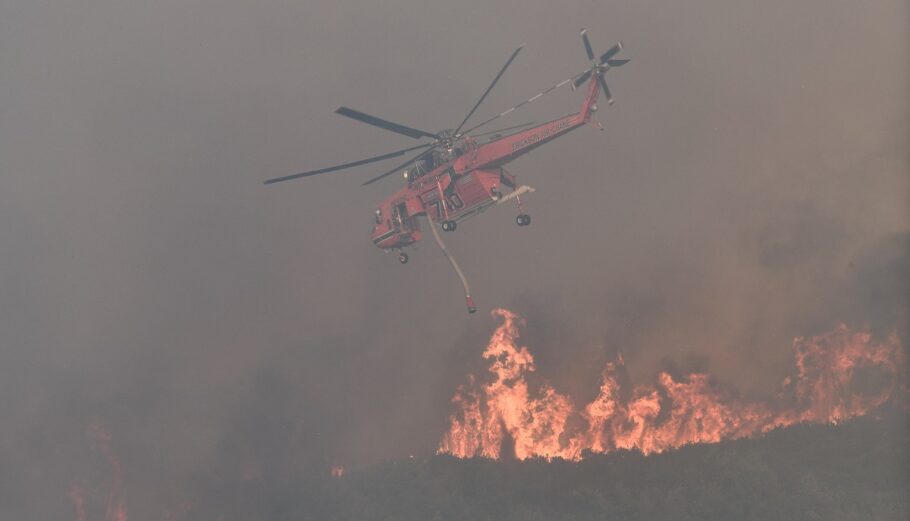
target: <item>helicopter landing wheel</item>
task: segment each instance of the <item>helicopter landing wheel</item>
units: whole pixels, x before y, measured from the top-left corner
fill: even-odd
[[[398,259],[401,264],[407,264],[409,259],[409,257],[405,252],[404,254],[403,252],[399,254]]]
[[[521,214],[516,217],[516,222],[518,226],[526,226],[530,224],[531,220],[530,216],[526,214]]]
[[[448,220],[442,222],[442,227],[443,231],[450,232],[455,231],[458,224],[454,221]]]

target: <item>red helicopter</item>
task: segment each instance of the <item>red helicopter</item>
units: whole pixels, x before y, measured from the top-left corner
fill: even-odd
[[[363,183],[367,185],[402,171],[406,186],[381,202],[375,210],[372,237],[373,243],[387,252],[398,251],[401,264],[408,263],[408,254],[401,250],[423,238],[417,217],[426,215],[436,241],[462,280],[469,313],[476,311],[466,280],[454,259],[447,251],[433,223],[440,223],[444,232],[456,231],[458,223],[483,211],[490,206],[515,199],[519,211],[515,222],[520,226],[527,226],[532,221],[522,208],[520,196],[535,189],[517,183],[516,177],[503,168],[505,164],[591,121],[601,89],[609,105],[614,101],[604,78],[604,73],[611,68],[623,65],[630,60],[613,58],[622,50],[621,41],[596,58],[586,32],[582,29],[581,36],[590,66],[584,72],[567,79],[508,109],[466,130],[462,130],[523,47],[515,50],[475,105],[457,128],[433,133],[396,123],[345,107],[335,110],[338,114],[416,139],[430,138],[429,142],[404,149],[344,164],[266,180],[268,184],[337,171],[405,155],[410,152],[423,151],[404,163]],[[533,124],[519,125],[471,136],[470,133],[567,84],[571,84],[573,90],[591,79],[580,111],[524,130],[516,130]],[[478,143],[475,138],[492,134],[489,142]],[[506,131],[516,131],[512,134],[501,136]]]

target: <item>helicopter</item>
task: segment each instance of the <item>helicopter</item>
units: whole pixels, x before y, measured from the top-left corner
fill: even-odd
[[[430,141],[400,150],[334,166],[265,180],[265,185],[333,172],[420,152],[403,163],[362,183],[368,185],[399,172],[403,175],[405,186],[381,202],[374,210],[371,238],[374,245],[388,252],[399,252],[399,262],[406,264],[410,258],[404,249],[420,241],[423,235],[417,217],[425,216],[436,241],[460,277],[463,285],[469,313],[476,311],[466,279],[436,231],[435,223],[445,232],[455,232],[459,223],[482,212],[490,206],[516,200],[518,211],[515,221],[518,226],[529,226],[531,219],[521,203],[521,196],[534,191],[530,186],[518,184],[516,176],[506,170],[505,165],[529,152],[590,122],[598,109],[597,100],[602,90],[608,105],[614,101],[603,75],[610,69],[624,65],[630,60],[613,58],[624,48],[620,41],[598,57],[594,52],[586,31],[582,28],[581,36],[589,65],[584,71],[558,83],[504,111],[464,130],[463,129],[522,49],[521,45],[514,51],[480,98],[456,128],[431,132],[400,124],[343,106],[334,111],[340,115],[412,138]],[[565,85],[575,90],[590,80],[580,111],[540,124],[529,123],[477,134],[473,132]],[[477,137],[490,136],[485,144],[478,142]]]

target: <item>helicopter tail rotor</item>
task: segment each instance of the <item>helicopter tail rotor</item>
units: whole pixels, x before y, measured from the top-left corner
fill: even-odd
[[[612,104],[613,100],[612,96],[603,75],[611,68],[621,66],[631,60],[625,59],[613,59],[613,57],[623,49],[622,42],[618,42],[599,57],[595,58],[594,52],[589,40],[586,30],[582,29],[581,35],[586,53],[588,58],[591,63],[591,67],[576,77],[573,81],[573,85],[577,88],[589,80],[592,76],[596,76],[596,80],[602,88],[608,104]]]

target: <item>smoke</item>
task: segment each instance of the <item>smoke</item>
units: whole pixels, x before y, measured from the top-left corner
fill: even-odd
[[[492,114],[585,67],[578,29],[585,26],[598,50],[622,38],[631,63],[607,75],[617,103],[597,113],[606,130],[582,129],[508,166],[538,191],[525,202],[535,224],[518,230],[508,210],[498,208],[462,225],[449,240],[483,308],[506,306],[529,318],[524,339],[538,358],[534,376],[589,404],[604,363],[622,351],[631,381],[647,381],[662,369],[709,371],[747,393],[770,394],[792,366],[790,339],[825,332],[840,321],[882,335],[907,332],[908,187],[908,7],[898,0],[878,0],[860,5],[816,1],[739,4],[710,0],[592,5],[584,3],[472,2],[432,6],[401,0],[379,3],[188,1],[131,3],[92,0],[75,4],[7,2],[0,7],[0,384],[0,518],[72,519],[71,484],[105,467],[85,440],[85,427],[98,417],[123,468],[123,491],[131,517],[153,519],[246,470],[265,476],[343,465],[352,470],[384,459],[434,453],[449,412],[449,395],[466,373],[484,370],[478,354],[495,324],[490,318],[464,316],[457,283],[432,244],[423,245],[404,268],[367,241],[372,205],[397,188],[394,181],[359,188],[368,171],[335,174],[266,188],[260,180],[404,147],[401,137],[334,116],[341,103],[423,129],[436,130],[458,123],[517,44],[526,48],[479,111]],[[519,115],[529,121],[576,111],[580,95],[560,91]]]

